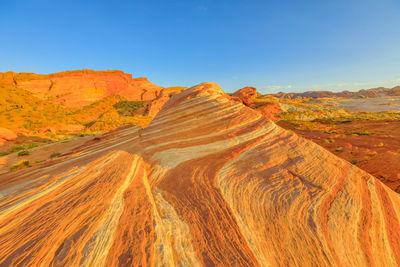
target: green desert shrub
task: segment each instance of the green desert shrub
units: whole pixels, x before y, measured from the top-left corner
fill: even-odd
[[[332,138],[330,137],[324,140],[326,144],[327,143],[333,143],[336,141]]]
[[[2,151],[4,152],[0,152],[0,157],[5,156],[11,153],[7,151]]]
[[[364,131],[362,132],[353,132],[353,135],[360,136],[369,136],[373,134],[368,131]]]
[[[61,153],[55,152],[51,154],[50,157],[51,159],[59,156],[60,154],[61,156]]]
[[[18,163],[12,165],[10,169],[12,171],[21,169],[26,168],[30,166],[29,163],[29,161],[27,160],[21,160],[23,161],[19,161]]]
[[[356,165],[358,162],[358,160],[352,155],[351,155],[349,160],[351,164]]]
[[[125,116],[133,116],[135,115],[135,111],[143,107],[144,105],[144,101],[120,101],[113,105],[113,106],[117,111],[120,115]]]
[[[13,151],[11,152],[16,152],[26,149],[22,146],[13,146],[11,150]]]
[[[24,146],[28,149],[31,149],[36,147],[39,146],[35,143],[31,143]]]
[[[342,152],[344,150],[343,147],[339,147],[335,149],[335,152]]]
[[[25,156],[30,154],[30,152],[28,150],[24,149],[25,150],[21,150],[18,152],[18,156]]]

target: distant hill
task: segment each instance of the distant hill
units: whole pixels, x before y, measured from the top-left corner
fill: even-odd
[[[332,98],[336,97],[353,98],[371,98],[385,96],[400,96],[400,85],[392,88],[386,88],[382,87],[369,89],[363,89],[355,92],[345,91],[340,92],[322,91],[309,91],[302,93],[288,93],[280,92],[276,94],[269,94],[278,98],[292,99],[301,98],[324,98],[328,97]]]

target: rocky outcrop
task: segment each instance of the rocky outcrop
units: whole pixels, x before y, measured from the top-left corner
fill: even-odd
[[[156,98],[149,103],[147,104],[144,116],[154,117],[162,108],[165,103],[174,95],[180,92],[182,90],[172,90],[168,88],[164,88],[161,92]]]
[[[233,93],[232,97],[237,99],[241,102],[247,106],[252,107],[253,105],[254,104],[252,99],[256,97],[257,96],[257,92],[256,88],[252,87],[245,87]]]
[[[190,266],[370,266],[398,266],[400,262],[400,196],[370,175],[313,143],[279,127],[257,112],[231,100],[216,84],[206,83],[184,91],[170,99],[147,128],[131,127],[115,131],[105,138],[87,145],[71,154],[56,159],[46,166],[39,166],[0,177],[0,265],[114,266],[118,265],[149,266],[173,265]]]
[[[12,131],[6,128],[0,128],[0,146],[4,145],[7,141],[12,141],[16,139],[17,137],[17,135]]]
[[[57,103],[62,103],[66,106],[73,107],[81,107],[92,103],[105,97],[112,95],[118,95],[123,96],[132,101],[145,100],[150,100],[156,98],[161,91],[162,87],[153,84],[145,78],[132,78],[132,74],[127,74],[121,71],[103,71],[81,70],[70,71],[45,75],[30,73],[17,73],[9,72],[0,74],[0,84],[13,85],[31,92],[36,96],[42,99],[48,99]]]
[[[273,121],[277,121],[279,119],[275,115],[279,114],[283,112],[281,108],[279,103],[270,101],[260,101],[256,103],[252,100],[258,96],[257,88],[251,87],[245,87],[232,94],[231,99],[236,102],[241,103],[256,110],[268,119]]]

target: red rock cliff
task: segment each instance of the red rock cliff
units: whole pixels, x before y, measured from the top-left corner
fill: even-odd
[[[147,78],[132,78],[132,75],[119,71],[112,70],[108,71],[80,70],[75,70],[45,75],[30,73],[13,73],[15,72],[0,73],[0,84],[7,85],[13,85],[31,92],[43,99],[49,99],[57,103],[62,103],[67,106],[72,107],[80,107],[94,102],[112,94],[116,94],[127,97],[128,100],[136,101],[137,100],[150,100],[156,98],[162,88],[148,81]]]

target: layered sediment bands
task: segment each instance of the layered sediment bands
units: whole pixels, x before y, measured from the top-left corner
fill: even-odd
[[[372,176],[330,153],[319,146],[277,126],[255,111],[231,99],[214,83],[206,83],[186,90],[170,99],[147,128],[134,127],[117,130],[87,144],[51,164],[9,174],[0,178],[0,265],[111,266],[288,266],[396,266],[400,265],[399,223],[400,197]]]

